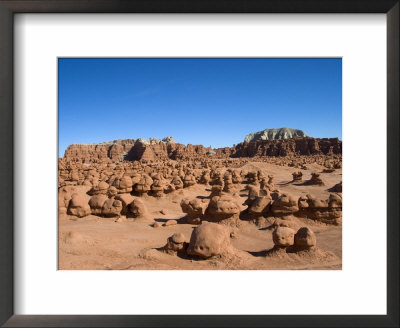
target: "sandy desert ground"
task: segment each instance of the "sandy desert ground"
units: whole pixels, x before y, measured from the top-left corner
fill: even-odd
[[[213,187],[207,184],[198,183],[156,197],[144,194],[140,197],[132,196],[141,200],[147,210],[146,220],[138,220],[122,215],[108,217],[93,215],[69,215],[66,210],[59,212],[59,270],[140,270],[144,269],[167,270],[218,270],[222,269],[237,270],[260,270],[283,269],[313,270],[342,269],[342,233],[341,218],[333,224],[297,215],[246,215],[246,210],[249,206],[244,204],[249,198],[248,182],[244,177],[241,183],[234,184],[229,192],[230,199],[240,206],[240,213],[235,219],[217,223],[190,224],[186,218],[188,213],[183,212],[181,204],[182,200],[198,199],[206,203],[210,201],[209,197]],[[323,173],[326,168],[316,163],[308,164],[306,169],[258,161],[250,161],[240,167],[231,168],[245,172],[259,172],[266,177],[273,174],[273,189],[279,190],[279,195],[289,194],[298,199],[310,195],[319,199],[328,199],[332,193],[330,189],[342,181],[342,172],[340,168]],[[212,231],[215,224],[224,228],[223,232],[229,235],[222,243],[225,250],[210,257],[196,256],[180,249],[188,247],[193,230],[203,225],[210,225]],[[272,236],[278,227],[288,228],[295,233],[302,227],[308,227],[316,236],[316,245],[290,251],[290,247],[278,246]],[[317,172],[325,185],[307,185],[303,182],[310,180],[312,172]],[[88,193],[93,186],[86,184],[73,186],[74,190],[80,190],[84,193]],[[302,182],[292,182],[294,172],[302,172]],[[176,243],[171,238],[168,246],[167,240],[175,234],[175,239],[181,239]],[[221,171],[223,175],[229,167],[224,167]]]

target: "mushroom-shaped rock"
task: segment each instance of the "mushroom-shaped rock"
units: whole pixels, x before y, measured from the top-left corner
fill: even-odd
[[[145,221],[152,220],[149,215],[146,207],[143,202],[140,199],[136,198],[129,204],[128,209],[128,216],[135,218],[135,220],[141,220]]]
[[[108,197],[106,195],[102,194],[96,194],[91,197],[89,201],[89,205],[91,209],[91,213],[94,215],[101,215],[102,213],[102,209],[104,204],[108,199]]]
[[[186,198],[181,201],[180,205],[184,213],[187,213],[187,219],[188,223],[200,223],[199,219],[203,216],[208,205],[208,202],[197,198],[190,200]]]
[[[269,211],[272,199],[271,197],[267,196],[259,196],[261,197],[257,197],[249,208],[249,212],[250,214],[259,215],[265,215]]]
[[[210,199],[214,197],[215,196],[220,196],[222,195],[223,187],[224,186],[218,185],[213,185],[211,188]]]
[[[174,190],[178,190],[183,188],[183,183],[181,179],[178,175],[177,175],[172,178],[171,185],[175,186],[174,187]]]
[[[234,185],[232,180],[232,176],[229,174],[225,174],[224,177],[224,186],[223,191],[226,192],[232,192],[234,189]]]
[[[307,196],[300,196],[298,202],[298,206],[300,210],[310,207],[309,206],[308,200],[309,200]]]
[[[103,205],[102,211],[102,215],[106,217],[119,217],[121,213],[123,207],[122,206],[122,202],[113,198],[109,198],[111,199],[106,200],[104,204]]]
[[[108,183],[104,182],[106,181],[101,181],[96,185],[92,187],[92,189],[87,192],[91,195],[103,194],[106,195],[109,187]]]
[[[164,179],[163,179],[161,174],[159,173],[155,175],[153,179],[153,184],[151,185],[151,189],[154,196],[156,197],[160,197],[162,196],[164,191],[165,185]]]
[[[319,173],[311,173],[311,176],[310,180],[307,181],[303,184],[310,185],[318,185],[323,186],[325,185],[321,178]]]
[[[279,216],[284,215],[288,215],[296,212],[299,210],[298,205],[298,199],[291,195],[287,194],[281,194],[279,198],[272,203],[271,210],[273,214]]]
[[[109,188],[107,192],[108,196],[111,198],[117,195],[118,194],[118,190],[113,186],[109,187]]]
[[[239,171],[237,170],[233,170],[232,173],[232,182],[235,184],[240,184],[242,181],[243,180],[241,175]]]
[[[143,174],[140,180],[135,186],[135,191],[141,195],[146,193],[151,190],[151,186],[153,183],[153,181],[151,177],[146,174]]]
[[[132,190],[132,179],[128,176],[126,175],[113,181],[113,186],[117,188],[119,194],[120,193],[130,193]]]
[[[294,244],[294,238],[295,232],[293,229],[286,227],[279,227],[274,230],[272,235],[275,246],[285,247],[290,246]]]
[[[209,170],[205,170],[204,172],[203,170],[200,180],[198,181],[202,184],[208,185],[211,179],[210,175],[210,171]]]
[[[300,182],[302,181],[302,177],[303,175],[301,171],[297,171],[299,172],[293,172],[292,174],[293,178],[292,182]]]
[[[134,198],[131,194],[127,193],[123,193],[125,194],[117,194],[119,195],[115,196],[115,199],[120,200],[122,204],[122,209],[121,214],[126,215],[126,212],[127,214],[129,204],[134,200]]]
[[[191,236],[189,246],[187,250],[187,254],[194,256],[198,256],[202,258],[209,258],[213,256],[219,255],[223,255],[224,253],[228,253],[232,251],[232,247],[230,243],[230,235],[228,229],[224,226],[213,223],[204,222],[198,227],[194,228]]]
[[[192,174],[186,174],[184,178],[184,182],[183,180],[184,186],[185,188],[188,187],[192,186],[196,184],[196,179],[194,175]]]
[[[74,216],[83,217],[87,216],[91,214],[91,210],[89,204],[89,196],[84,193],[75,193],[73,194],[72,194],[67,213]]]
[[[238,203],[230,196],[225,194],[220,195],[222,196],[216,196],[211,199],[206,211],[207,216],[213,221],[218,221],[234,216],[238,215],[240,211],[240,207]]]
[[[223,176],[222,176],[221,172],[217,171],[213,173],[213,178],[210,182],[210,185],[218,185],[223,186],[224,184]]]
[[[254,202],[257,197],[259,197],[259,188],[256,186],[252,185],[248,185],[247,187],[248,191],[248,199],[244,202],[244,206],[245,205],[251,206],[253,202]]]
[[[249,171],[251,172],[248,172],[247,176],[248,180],[249,183],[253,185],[257,185],[258,183],[258,179],[257,172],[253,171]]]
[[[297,232],[294,237],[294,244],[297,246],[304,248],[309,248],[315,246],[316,246],[316,237],[313,231],[307,227],[301,227]]]
[[[174,233],[172,236],[167,239],[167,243],[163,248],[164,251],[170,254],[182,253],[186,253],[187,243],[185,243],[185,236],[181,233]]]

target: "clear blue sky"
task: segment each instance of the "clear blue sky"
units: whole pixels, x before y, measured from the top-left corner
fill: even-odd
[[[67,146],[74,143],[94,143],[119,139],[173,136],[177,142],[185,144],[201,144],[215,148],[229,146],[242,142],[247,134],[269,128],[289,127],[304,130],[307,135],[315,137],[342,137],[342,59],[143,59],[130,58],[124,59],[84,59],[64,58],[59,60],[59,156],[62,157]]]

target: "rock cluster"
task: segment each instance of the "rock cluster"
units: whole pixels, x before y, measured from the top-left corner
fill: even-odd
[[[73,145],[68,148],[64,157],[59,160],[59,213],[83,217],[91,214],[106,217],[117,218],[122,215],[132,219],[151,220],[149,213],[141,199],[149,197],[180,197],[182,211],[186,214],[185,221],[191,224],[199,224],[204,221],[237,225],[240,219],[253,219],[270,217],[281,218],[292,215],[334,224],[340,224],[342,215],[341,194],[341,183],[328,190],[332,192],[327,200],[309,195],[298,197],[280,191],[275,184],[273,175],[268,175],[260,170],[243,169],[242,167],[253,160],[305,169],[308,164],[315,163],[334,169],[341,167],[341,141],[337,139],[316,139],[308,137],[295,137],[290,139],[262,140],[241,143],[230,148],[221,148],[212,151],[210,147],[191,145],[186,146],[176,143],[170,138],[159,140],[128,139],[93,145]],[[210,193],[206,198],[182,199],[183,189],[196,190],[200,184],[209,189]],[[318,173],[312,173],[311,179],[303,184],[325,185]],[[293,173],[293,182],[302,181],[303,172],[298,171]],[[248,192],[248,197],[243,204],[239,196],[245,188]],[[242,205],[248,206],[243,210]]]
[[[340,224],[342,219],[342,197],[340,193],[331,193],[328,199],[326,199],[309,195],[299,198],[299,212],[297,215],[330,224]]]
[[[316,245],[316,237],[314,233],[310,228],[306,227],[301,227],[296,233],[293,229],[286,227],[277,227],[273,232],[273,241],[276,248],[288,248],[288,251],[292,252],[295,251],[308,250],[314,248]]]
[[[309,194],[305,196],[297,197],[288,193],[282,193],[278,190],[274,189],[273,191],[260,189],[258,186],[253,186],[249,185],[248,197],[243,205],[248,205],[247,209],[242,212],[244,218],[255,220],[261,217],[274,217],[283,218],[289,216],[303,217],[330,224],[340,225],[342,217],[342,197],[341,193],[330,193],[328,199],[313,196]]]
[[[59,214],[67,214],[79,217],[84,217],[91,214],[93,215],[112,218],[117,218],[125,214],[128,218],[132,218],[144,220],[151,220],[149,216],[146,208],[139,198],[136,198],[129,193],[118,193],[129,190],[125,185],[121,186],[118,181],[119,189],[102,181],[97,185],[88,190],[87,186],[64,186],[59,188]]]

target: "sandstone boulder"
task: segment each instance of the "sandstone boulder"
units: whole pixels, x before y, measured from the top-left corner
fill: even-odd
[[[98,184],[93,186],[92,189],[87,192],[91,195],[103,194],[106,195],[109,187],[109,184],[104,181],[100,181]]]
[[[286,227],[278,227],[273,231],[273,235],[272,235],[275,246],[283,247],[287,247],[293,245],[294,243],[294,238],[295,232],[293,229]]]
[[[153,184],[153,180],[149,175],[145,174],[143,174],[140,180],[135,186],[135,191],[140,195],[147,194],[151,189],[151,185]]]
[[[298,205],[298,199],[295,197],[289,194],[281,194],[279,198],[272,203],[271,210],[272,213],[277,216],[289,215],[294,213],[298,211],[299,210]]]
[[[180,205],[183,212],[187,214],[186,221],[191,224],[199,224],[201,221],[201,219],[204,215],[209,202],[196,198],[190,200],[186,198],[181,201]]]
[[[193,229],[193,230],[187,252],[189,255],[196,256],[203,258],[208,258],[226,253],[232,252],[232,247],[230,243],[230,235],[228,230],[226,227],[213,223],[204,222],[199,226]]]
[[[89,197],[87,194],[83,193],[76,193],[72,194],[71,199],[69,203],[67,214],[72,215],[79,217],[83,217],[87,216],[91,214],[91,210],[89,204]]]
[[[108,198],[106,195],[102,194],[96,194],[92,196],[89,201],[89,205],[91,209],[91,213],[94,215],[102,216],[102,211],[104,204],[108,199]]]
[[[216,196],[211,199],[206,211],[206,215],[208,220],[217,222],[231,217],[235,217],[239,215],[240,211],[240,207],[238,203],[229,195],[224,194],[220,196]]]
[[[127,217],[132,217],[136,220],[145,221],[152,221],[152,220],[148,212],[147,208],[141,200],[137,198],[136,198],[129,204],[128,208],[128,212]]]
[[[122,202],[119,200],[113,198],[109,198],[111,199],[108,199],[104,202],[102,210],[102,215],[106,217],[119,217],[123,208],[122,206]]]
[[[307,227],[301,227],[297,232],[294,237],[294,244],[299,247],[305,248],[309,248],[315,246],[316,246],[316,237],[313,231]]]
[[[128,176],[125,175],[120,178],[116,178],[118,179],[114,180],[113,185],[118,191],[118,193],[130,193],[132,190],[132,184],[133,186],[132,179]]]
[[[112,186],[107,190],[107,194],[109,198],[115,197],[118,193],[118,190],[113,186]]]
[[[184,178],[184,182],[183,180],[184,186],[185,188],[188,187],[192,186],[196,184],[196,179],[194,175],[192,174],[186,174]]]
[[[121,201],[122,207],[121,214],[126,215],[128,211],[128,206],[133,202],[134,198],[131,194],[127,193],[122,193],[124,194],[119,194],[115,196],[115,199]]]
[[[269,212],[272,200],[272,198],[268,196],[259,196],[261,197],[257,197],[249,208],[249,213],[253,215],[265,215]]]

